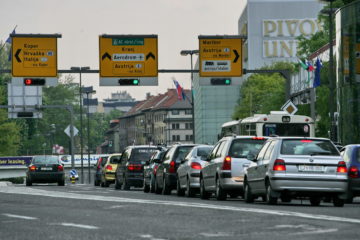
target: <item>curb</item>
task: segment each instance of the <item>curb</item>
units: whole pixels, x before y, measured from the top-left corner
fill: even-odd
[[[3,182],[0,181],[0,187],[3,187],[12,185],[12,183],[10,182],[5,181]]]

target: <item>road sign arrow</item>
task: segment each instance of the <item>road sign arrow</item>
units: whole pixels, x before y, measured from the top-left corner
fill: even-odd
[[[102,57],[102,60],[106,59],[104,58],[109,58],[110,61],[111,59],[111,58],[110,54],[106,52]]]
[[[151,56],[155,61],[155,57],[153,53],[151,51],[150,53],[146,55],[146,60],[148,60]]]
[[[21,49],[17,49],[16,54],[15,52],[15,57],[17,61],[21,63],[22,62],[20,58],[19,59],[19,55],[21,51]]]
[[[239,54],[238,54],[237,50],[234,49],[233,51],[235,55],[235,59],[234,59],[233,63],[236,63],[239,58]]]

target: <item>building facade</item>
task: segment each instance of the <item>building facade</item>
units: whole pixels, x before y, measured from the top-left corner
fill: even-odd
[[[176,89],[169,89],[166,93],[155,96],[148,96],[146,100],[139,102],[124,115],[118,119],[118,122],[109,129],[106,134],[107,141],[102,146],[102,152],[111,153],[121,151],[126,147],[130,145],[171,145],[177,143],[192,143],[193,139],[192,134],[193,132],[191,100],[191,95],[189,90],[184,90],[186,95],[187,100],[179,100]],[[111,148],[109,144],[111,142]]]

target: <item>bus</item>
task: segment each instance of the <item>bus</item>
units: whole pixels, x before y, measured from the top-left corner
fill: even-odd
[[[270,114],[255,114],[254,116],[234,121],[227,122],[223,124],[221,128],[221,132],[219,138],[235,134],[236,135],[266,136],[292,136],[311,137],[315,137],[314,123],[313,119],[307,116],[299,115],[291,115],[286,112],[282,111],[271,111]]]

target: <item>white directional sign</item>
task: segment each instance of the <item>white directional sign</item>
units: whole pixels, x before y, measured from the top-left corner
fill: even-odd
[[[70,130],[71,126],[69,124],[66,129],[63,131],[70,137],[71,137]],[[76,136],[78,134],[79,130],[74,126],[73,127],[73,132],[74,130],[73,136]]]

